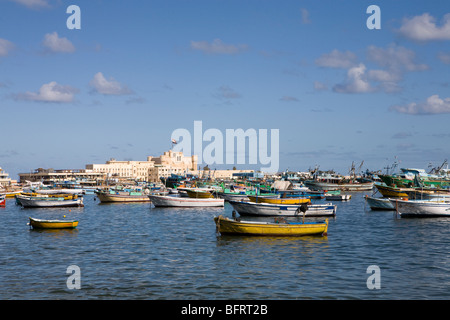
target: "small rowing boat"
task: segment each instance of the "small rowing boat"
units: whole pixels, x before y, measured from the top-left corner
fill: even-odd
[[[274,197],[254,196],[247,196],[250,201],[250,202],[261,203],[280,204],[293,205],[299,205],[304,203],[308,203],[307,204],[311,202],[309,198],[284,198]]]
[[[76,220],[46,220],[29,217],[30,222],[29,225],[36,229],[73,229],[77,227],[78,225],[78,221]]]
[[[83,207],[83,197],[78,197],[74,199],[64,199],[64,197],[38,197],[28,196],[16,195],[16,202],[21,205],[25,208],[50,207]]]
[[[218,217],[214,217],[215,224],[218,232],[223,235],[240,235],[263,236],[295,236],[318,235],[326,235],[328,227],[328,219],[324,222],[288,222],[283,219],[276,218],[277,222],[267,222],[245,221],[233,220],[220,215]]]
[[[395,208],[393,204],[390,200],[390,198],[386,198],[382,197],[381,198],[371,197],[367,195],[366,194],[365,199],[371,210],[395,210]]]
[[[218,198],[197,198],[181,197],[169,196],[149,195],[150,200],[155,207],[215,207],[224,206],[224,199]]]
[[[94,191],[101,203],[120,202],[149,202],[148,193],[143,192],[125,191],[98,190]]]
[[[337,208],[337,206],[331,203],[323,204],[308,204],[304,203],[300,205],[270,204],[272,203],[260,203],[240,201],[228,201],[240,215],[274,216],[299,216],[303,215],[308,216],[335,216]]]

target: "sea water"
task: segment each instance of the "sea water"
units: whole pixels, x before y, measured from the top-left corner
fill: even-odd
[[[5,208],[0,208],[0,300],[25,299],[97,299],[198,300],[247,299],[252,300],[341,299],[450,299],[450,218],[407,219],[398,217],[394,211],[372,211],[365,203],[363,192],[353,192],[351,201],[337,202],[337,215],[329,219],[328,236],[282,237],[221,236],[217,234],[213,218],[221,214],[230,217],[233,209],[229,203],[219,208],[155,208],[149,203],[123,203],[101,204],[95,195],[85,195],[83,208],[25,209],[16,205],[14,199],[8,199]],[[37,218],[78,219],[78,228],[71,230],[34,230],[27,225],[29,216]],[[371,265],[379,268],[377,289],[369,285]],[[79,288],[69,285],[75,276]],[[274,218],[265,217],[252,219],[270,221]],[[77,274],[72,273],[73,265],[79,270]],[[301,217],[293,217],[291,221],[301,221]],[[310,222],[324,218],[307,218]]]

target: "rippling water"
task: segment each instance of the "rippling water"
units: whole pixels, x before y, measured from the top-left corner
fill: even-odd
[[[59,209],[24,209],[15,205],[14,200],[7,200],[6,208],[0,208],[0,299],[252,299],[256,300],[273,299],[450,299],[450,219],[442,218],[414,219],[399,219],[393,211],[381,212],[371,211],[365,204],[364,193],[353,193],[349,202],[338,202],[337,216],[329,220],[328,236],[295,238],[265,237],[217,236],[213,217],[220,214],[231,216],[232,207],[226,202],[225,208],[180,209],[151,207],[149,203],[123,204],[101,204],[91,195],[85,195],[85,208]],[[72,230],[40,231],[30,229],[27,225],[29,216],[40,218],[62,218],[64,214],[69,219],[79,219],[79,228]],[[81,289],[68,289],[66,282],[68,278],[67,266],[77,265],[81,272]],[[366,269],[373,264],[380,268],[380,289],[369,290],[366,282],[371,275]]]

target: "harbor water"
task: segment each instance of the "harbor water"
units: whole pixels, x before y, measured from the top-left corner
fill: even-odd
[[[97,299],[197,300],[242,299],[257,300],[338,299],[342,300],[357,299],[450,299],[450,218],[407,219],[397,217],[394,211],[372,211],[365,203],[363,192],[353,192],[350,201],[337,203],[337,216],[329,219],[328,236],[313,236],[292,238],[270,237],[222,236],[216,233],[213,217],[222,214],[231,218],[232,208],[228,202],[222,208],[155,208],[149,203],[101,204],[94,195],[85,195],[83,208],[25,209],[16,205],[14,199],[7,199],[6,207],[0,209],[0,300]],[[78,228],[71,230],[34,230],[27,225],[29,217],[59,219],[78,219]],[[70,266],[79,267],[79,288],[71,288],[69,284],[72,274]],[[378,287],[370,286],[373,275],[377,275]],[[380,269],[377,274],[372,272],[374,266]],[[252,218],[262,220],[273,220],[273,218]],[[296,217],[290,220],[302,220]]]

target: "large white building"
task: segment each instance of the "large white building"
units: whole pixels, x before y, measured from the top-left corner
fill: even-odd
[[[198,158],[196,155],[188,156],[184,156],[182,152],[175,152],[171,150],[158,157],[148,156],[146,161],[118,161],[112,158],[104,164],[90,164],[86,165],[86,169],[93,172],[106,173],[109,179],[117,178],[123,180],[125,179],[137,181],[160,182],[161,177],[168,177],[172,174],[177,174],[181,175],[190,174],[197,175],[202,178],[219,179],[232,179],[234,173],[251,173],[255,170],[199,170],[198,165]]]
[[[124,183],[137,181],[146,182],[160,182],[162,177],[168,177],[172,174],[177,174],[181,175],[190,174],[197,175],[202,178],[219,179],[234,179],[233,174],[238,173],[251,173],[255,170],[199,170],[198,165],[197,155],[188,156],[184,156],[182,152],[175,152],[171,150],[158,157],[148,156],[146,161],[120,161],[115,159],[111,159],[102,164],[86,164],[85,169],[73,170],[64,170],[44,169],[40,168],[31,173],[20,173],[20,182],[33,181],[41,181],[47,184],[58,182],[73,180],[91,182],[92,185],[101,184],[107,181],[116,181],[120,183]]]
[[[182,174],[189,173],[196,174],[197,170],[197,156],[184,156],[182,152],[174,152],[170,150],[158,157],[148,156],[146,161],[118,161],[114,159],[111,159],[104,164],[90,164],[86,165],[86,169],[95,172],[107,173],[108,178],[115,178],[128,179],[138,181],[159,182],[161,177],[166,177],[172,174]]]

